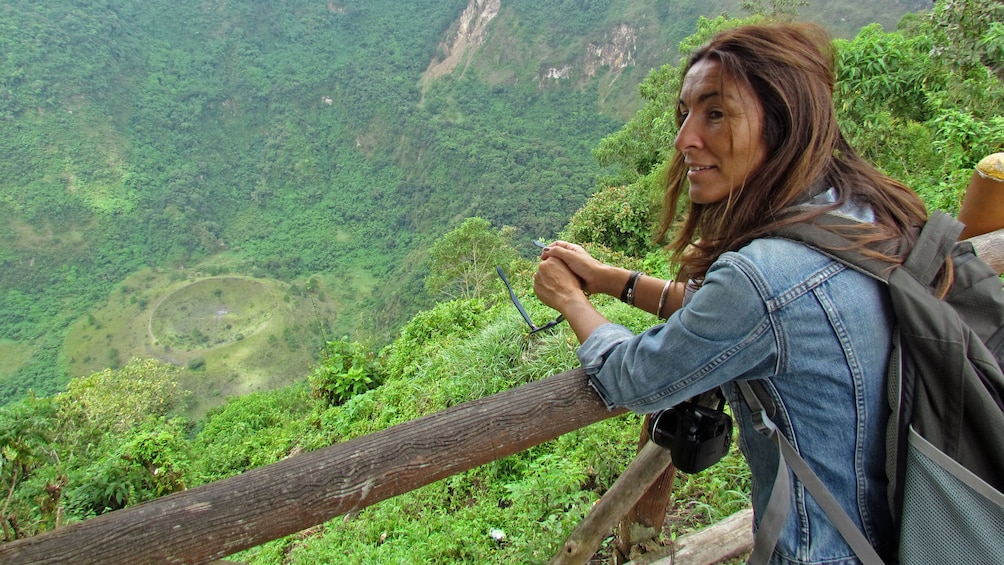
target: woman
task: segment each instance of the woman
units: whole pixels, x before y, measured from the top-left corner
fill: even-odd
[[[609,407],[624,406],[638,412],[653,412],[721,386],[739,424],[739,444],[750,465],[757,527],[777,469],[777,448],[753,429],[749,410],[737,392],[736,380],[760,379],[778,407],[775,422],[884,558],[893,555],[895,536],[886,499],[885,456],[885,372],[891,345],[891,313],[885,288],[878,282],[800,243],[768,236],[772,229],[832,213],[859,221],[843,235],[892,264],[903,260],[897,250],[915,240],[912,229],[927,218],[923,203],[911,190],[880,173],[848,147],[837,125],[832,102],[834,75],[829,39],[821,28],[809,25],[779,24],[741,27],[720,33],[686,63],[677,112],[679,131],[669,172],[660,237],[672,228],[686,190],[685,216],[668,248],[680,266],[679,281],[663,281],[598,262],[577,246],[560,240],[544,250],[533,287],[539,299],[564,314],[582,344],[577,354],[593,386]],[[854,554],[800,482],[792,481],[792,507],[770,560],[774,563],[857,563]],[[607,293],[668,320],[638,335],[608,321],[589,303],[588,294]]]

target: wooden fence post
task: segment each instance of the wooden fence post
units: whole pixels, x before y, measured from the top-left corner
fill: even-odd
[[[1004,273],[1004,228],[996,231],[968,238],[969,241],[973,244],[978,256],[999,274]]]
[[[587,562],[596,551],[603,539],[611,532],[618,521],[638,500],[671,463],[672,457],[668,450],[648,442],[618,479],[615,484],[593,507],[586,518],[573,531],[557,554],[550,560],[550,565],[580,565]]]
[[[676,475],[676,467],[670,463],[651,484],[643,494],[623,516],[618,525],[614,559],[614,564],[621,564],[630,561],[633,547],[658,538],[664,525]],[[646,415],[642,426],[639,449],[649,441],[648,427],[652,415]]]

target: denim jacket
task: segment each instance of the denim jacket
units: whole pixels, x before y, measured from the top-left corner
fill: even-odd
[[[583,344],[577,354],[593,386],[609,407],[623,406],[642,414],[666,408],[715,387],[722,387],[739,427],[739,446],[750,464],[755,527],[770,495],[779,455],[771,441],[753,429],[750,412],[733,381],[762,378],[777,407],[775,423],[884,557],[890,555],[895,538],[886,498],[885,451],[885,425],[889,412],[885,397],[885,372],[891,346],[891,305],[882,284],[800,243],[768,237],[723,255],[711,266],[703,284],[680,310],[665,322],[637,335],[614,323],[601,326]],[[780,564],[851,564],[859,561],[799,480],[792,476],[792,505],[771,561]]]

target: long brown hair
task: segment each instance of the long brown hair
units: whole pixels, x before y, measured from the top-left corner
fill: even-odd
[[[775,24],[742,26],[719,33],[709,43],[692,54],[682,71],[683,77],[696,62],[708,59],[720,62],[722,74],[750,87],[763,111],[763,140],[767,155],[763,164],[725,200],[707,205],[681,201],[688,191],[684,156],[677,150],[667,172],[663,220],[656,234],[662,240],[675,225],[682,205],[687,213],[668,247],[681,267],[681,277],[702,280],[712,262],[724,252],[734,250],[779,226],[807,221],[850,200],[873,209],[875,225],[862,225],[847,236],[858,245],[889,243],[883,258],[895,262],[902,259],[893,251],[905,236],[912,244],[913,227],[922,224],[927,215],[924,204],[912,190],[885,175],[855,153],[842,136],[833,107],[834,55],[829,34],[815,24]],[[836,188],[838,197],[835,205],[796,212],[791,207],[810,198],[813,185]]]

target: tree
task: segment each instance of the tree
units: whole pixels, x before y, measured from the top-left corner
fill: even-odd
[[[798,8],[809,6],[808,0],[743,0],[739,3],[741,9],[752,15],[761,15],[773,20],[782,21],[794,21],[798,16]]]
[[[493,231],[487,219],[470,217],[458,228],[446,234],[434,243],[430,251],[430,272],[425,281],[426,290],[434,295],[442,294],[450,298],[478,298],[487,293],[490,283],[496,279],[495,266],[509,264],[519,256],[510,242],[515,230],[509,226]]]
[[[16,504],[15,495],[20,484],[30,477],[36,468],[58,460],[55,449],[52,445],[52,422],[55,406],[50,399],[40,399],[31,396],[0,411],[0,498],[0,536],[0,542],[16,539],[29,532],[24,531],[28,521],[34,517],[28,506]]]
[[[115,370],[109,369],[72,380],[68,385],[66,392],[57,395],[56,399],[67,422],[78,425],[83,429],[91,428],[98,432],[122,432],[133,428],[151,416],[163,416],[181,405],[188,393],[182,389],[177,379],[181,368],[155,360],[134,359],[121,369]]]
[[[652,239],[657,220],[658,192],[663,189],[661,185],[650,186],[652,176],[648,176],[629,186],[613,186],[598,191],[572,217],[562,236],[578,243],[593,242],[622,252],[632,257],[640,258],[657,248]]]
[[[938,46],[931,52],[935,57],[943,59],[951,65],[960,68],[966,75],[968,69],[977,66],[984,66],[994,73],[999,81],[1004,82],[1004,4],[999,0],[942,0],[937,2],[931,12],[931,23],[938,34]]]
[[[180,418],[171,419],[151,417],[134,428],[118,434],[107,434],[88,448],[86,456],[79,458],[87,464],[71,467],[67,476],[65,506],[72,519],[84,519],[185,489],[191,465],[189,445],[186,439],[187,422]]]

